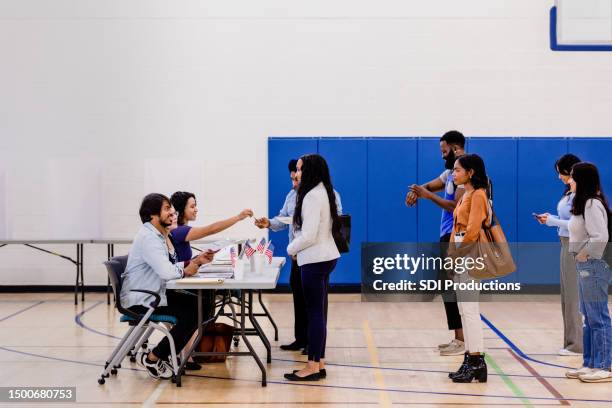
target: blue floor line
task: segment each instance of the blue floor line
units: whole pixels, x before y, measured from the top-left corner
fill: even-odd
[[[544,362],[533,358],[524,353],[524,352],[509,339],[496,327],[483,315],[481,313],[481,319],[518,355],[522,358],[529,361],[540,364],[548,366],[566,369],[570,369],[574,367],[563,366],[551,363]]]
[[[0,319],[0,322],[2,322],[8,319],[20,314],[37,306],[43,303],[45,303],[45,301],[39,301],[12,314],[4,317]]]

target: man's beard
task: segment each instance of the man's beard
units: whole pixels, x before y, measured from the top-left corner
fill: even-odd
[[[445,160],[445,168],[448,169],[452,170],[454,168],[454,164],[456,160],[456,157],[454,151],[450,151],[444,160]]]
[[[165,222],[161,220],[160,219],[160,224],[163,228],[167,228],[171,226],[172,224],[172,222]]]

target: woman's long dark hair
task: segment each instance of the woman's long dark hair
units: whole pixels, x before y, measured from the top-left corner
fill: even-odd
[[[189,198],[197,199],[194,194],[190,192],[179,191],[172,194],[170,199],[173,206],[178,213],[178,225],[182,225],[186,224],[186,220],[184,218],[184,212]]]
[[[598,170],[594,164],[586,162],[581,162],[576,164],[572,167],[571,176],[576,184],[576,193],[573,202],[571,213],[574,215],[580,215],[584,216],[585,208],[587,201],[591,199],[596,199],[600,200],[608,212],[610,212],[608,202],[601,187],[600,178]]]
[[[328,166],[324,158],[317,154],[306,154],[299,159],[302,161],[300,183],[298,187],[296,205],[293,219],[293,223],[296,230],[301,229],[303,220],[302,217],[302,206],[304,198],[312,189],[322,182],[327,192],[332,223],[332,232],[335,237],[340,231],[340,221],[338,215],[336,200]]]
[[[566,176],[570,176],[572,168],[575,164],[582,161],[576,156],[572,154],[565,154],[555,162],[555,169],[558,174]],[[571,185],[567,184],[564,191],[563,196],[570,194],[570,186]]]
[[[487,175],[484,162],[481,157],[475,154],[468,154],[461,156],[457,159],[462,168],[463,168],[467,171],[473,170],[474,174],[472,175],[471,182],[472,186],[476,189],[482,188],[489,192],[489,179]]]

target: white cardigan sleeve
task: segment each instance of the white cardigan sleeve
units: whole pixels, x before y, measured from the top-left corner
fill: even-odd
[[[315,244],[318,232],[321,214],[321,203],[317,196],[310,191],[304,198],[302,205],[302,227],[301,229],[293,241],[287,246],[287,253],[292,256],[297,255],[297,253]]]

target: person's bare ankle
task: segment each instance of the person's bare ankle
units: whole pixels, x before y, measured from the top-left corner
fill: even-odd
[[[159,358],[152,353],[154,352],[149,352],[148,356],[147,354],[147,359],[150,361],[155,362],[159,360]]]

